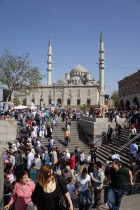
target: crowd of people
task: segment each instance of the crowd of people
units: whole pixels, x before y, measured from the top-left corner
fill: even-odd
[[[63,150],[55,146],[55,139],[52,138],[52,133],[55,126],[59,126],[60,119],[65,122],[64,141],[64,145],[67,146],[70,140],[70,128],[72,121],[76,121],[80,119],[82,113],[80,110],[76,111],[72,110],[57,110],[51,111],[47,109],[34,111],[28,109],[16,112],[9,113],[19,122],[20,128],[20,132],[18,140],[13,144],[9,142],[8,147],[4,149],[4,195],[4,208],[9,209],[12,205],[15,210],[37,209],[42,210],[68,209],[72,210],[76,205],[81,210],[88,210],[90,206],[94,209],[99,209],[101,204],[101,195],[104,184],[110,184],[106,186],[104,192],[104,204],[109,206],[109,210],[119,209],[122,197],[124,193],[124,188],[126,177],[128,177],[131,185],[131,192],[134,190],[133,182],[137,182],[140,175],[140,159],[134,154],[132,154],[131,165],[131,170],[121,167],[119,154],[118,156],[113,150],[105,165],[96,160],[96,156],[97,148],[95,144],[91,144],[91,147],[89,151],[88,164],[85,165],[85,152],[78,147],[73,148],[73,151],[70,153],[67,148]],[[43,146],[40,139],[42,139],[46,137],[46,146]],[[94,193],[94,202],[92,206],[92,199]],[[131,133],[132,135],[136,135],[136,131]],[[130,150],[134,150],[135,146]],[[139,151],[137,146],[137,148],[137,154]]]

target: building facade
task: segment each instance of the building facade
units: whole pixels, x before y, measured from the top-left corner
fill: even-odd
[[[140,70],[138,70],[138,71],[129,76],[126,77],[122,80],[118,82],[119,97],[120,107],[128,109],[132,108],[136,108],[139,109],[140,107]]]
[[[52,44],[51,39],[49,39],[48,50],[48,58],[47,65],[48,63],[47,72],[47,84],[41,86],[37,89],[33,90],[30,95],[27,95],[26,102],[27,100],[27,105],[31,105],[32,101],[35,105],[45,104],[47,106],[51,104],[52,103],[63,106],[78,106],[83,104],[96,105],[100,104],[104,105],[105,104],[104,83],[104,68],[105,70],[104,61],[105,61],[104,56],[104,43],[102,34],[101,32],[100,41],[100,47],[99,54],[100,52],[99,63],[99,81],[96,81],[93,77],[92,79],[91,74],[87,69],[80,65],[80,64],[73,68],[70,72],[65,74],[65,79],[61,79],[59,80],[55,83],[52,82]]]

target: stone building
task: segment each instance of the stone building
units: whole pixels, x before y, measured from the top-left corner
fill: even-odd
[[[131,108],[135,108],[139,109],[140,104],[140,70],[139,70],[131,75],[127,76],[122,80],[121,80],[118,82],[119,96],[120,107],[128,109]]]
[[[31,105],[32,101],[35,105],[39,105],[42,103],[46,105],[47,106],[51,104],[52,102],[59,105],[64,106],[78,106],[83,104],[96,105],[100,104],[104,105],[105,101],[104,86],[104,68],[105,70],[104,61],[104,43],[103,38],[101,32],[100,41],[100,47],[99,54],[100,52],[99,65],[99,81],[96,81],[93,77],[92,79],[91,74],[87,69],[80,65],[80,64],[73,68],[70,72],[65,74],[65,79],[61,79],[56,82],[57,83],[52,83],[52,46],[51,39],[49,40],[48,49],[48,58],[47,65],[48,63],[47,74],[47,84],[40,87],[36,90],[32,91],[32,93],[31,94],[27,96],[27,105]]]

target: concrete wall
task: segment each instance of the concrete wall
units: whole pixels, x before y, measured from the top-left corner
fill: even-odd
[[[102,138],[104,136],[107,134],[108,126],[109,124],[114,129],[116,125],[116,123],[113,119],[113,122],[108,122],[108,118],[96,118],[96,122],[92,122],[91,119],[91,118],[86,117],[86,121],[84,117],[84,119],[80,119],[78,122],[84,130],[89,136],[91,141],[92,142],[96,143],[99,139],[103,139],[97,143],[97,146],[100,147],[101,145],[106,143],[107,141],[106,137]],[[124,118],[118,118],[117,121],[120,125],[122,125],[126,119]]]
[[[1,144],[0,147],[0,209],[4,209],[2,208],[3,206],[3,198],[4,184],[4,163],[3,148],[4,148]]]
[[[17,130],[17,122],[12,119],[8,120],[0,120],[0,145],[2,145],[6,146],[9,141],[12,142],[14,142],[16,140]]]
[[[4,161],[3,150],[6,146],[7,148],[7,144],[9,141],[13,143],[15,142],[17,133],[17,122],[16,122],[13,120],[0,120],[0,209],[4,209],[2,208],[3,206],[3,195],[4,179]]]

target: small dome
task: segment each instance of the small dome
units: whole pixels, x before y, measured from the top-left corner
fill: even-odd
[[[78,66],[74,67],[71,71],[71,73],[83,72],[84,73],[89,73],[89,71],[85,68],[79,64]]]
[[[89,82],[85,84],[87,85],[85,86],[93,86],[93,84]]]
[[[57,84],[67,84],[67,81],[64,79],[59,79],[57,82]]]

